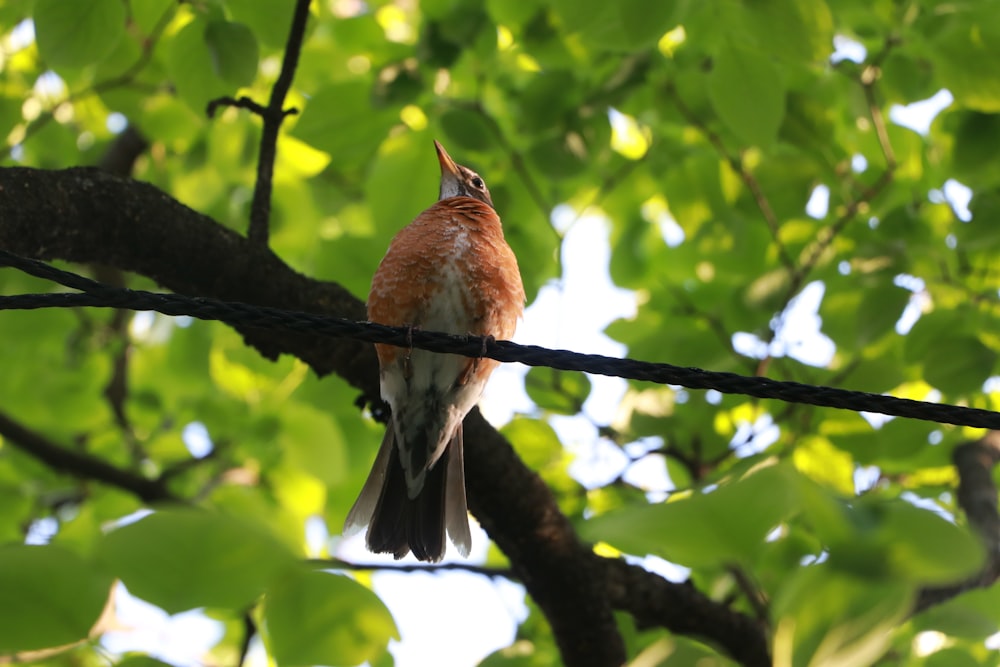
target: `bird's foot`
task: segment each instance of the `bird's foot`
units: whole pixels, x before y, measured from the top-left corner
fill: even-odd
[[[413,325],[408,325],[406,335],[407,350],[403,360],[403,372],[405,380],[409,380],[412,375],[411,357],[413,350],[413,332],[419,328]]]
[[[489,346],[497,341],[494,336],[490,334],[481,337],[481,348],[479,357],[474,358],[472,369],[474,373],[478,368],[480,361],[485,358]]]

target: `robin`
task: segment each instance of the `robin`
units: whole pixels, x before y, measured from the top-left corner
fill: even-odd
[[[381,395],[391,408],[391,420],[368,478],[345,522],[345,534],[357,533],[367,525],[366,545],[374,553],[392,553],[398,560],[411,551],[421,561],[439,561],[444,554],[446,533],[462,555],[468,557],[471,547],[464,479],[462,420],[478,402],[489,377],[499,362],[377,344]],[[515,255],[504,239],[501,221],[495,210],[487,186],[478,174],[452,160],[440,143],[434,141],[441,170],[439,200],[394,237],[373,278],[368,301],[368,320],[388,325],[507,339],[511,337],[524,308],[525,296]]]

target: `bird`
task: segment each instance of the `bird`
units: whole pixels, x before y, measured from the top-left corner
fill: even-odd
[[[479,400],[498,361],[375,344],[380,371],[380,393],[392,413],[370,473],[345,521],[344,535],[356,534],[367,526],[366,547],[373,553],[392,553],[397,560],[411,552],[419,561],[438,562],[446,551],[446,534],[462,556],[469,556],[471,544],[465,485],[463,419]],[[496,339],[510,339],[523,313],[525,294],[515,254],[505,240],[502,224],[484,180],[469,168],[456,164],[438,141],[434,143],[441,172],[439,199],[395,235],[373,277],[367,305],[368,320],[380,324]]]

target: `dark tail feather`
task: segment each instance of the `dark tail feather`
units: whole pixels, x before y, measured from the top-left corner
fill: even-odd
[[[446,549],[445,520],[446,459],[450,458],[451,450],[450,444],[436,465],[425,473],[423,487],[418,495],[407,503],[405,525],[407,538],[410,548],[418,560],[434,562],[441,560]]]
[[[445,551],[447,533],[463,556],[468,555],[471,546],[464,483],[463,443],[461,429],[449,444],[444,454],[426,474],[421,492],[413,500],[408,497],[405,476],[394,441],[393,429],[389,426],[371,473],[345,523],[345,534],[351,534],[367,524],[366,545],[374,553],[392,553],[398,560],[411,551],[419,560],[434,562],[441,560]]]
[[[405,556],[409,549],[405,534],[404,512],[407,499],[405,483],[394,440],[394,430],[390,424],[387,429],[378,453],[368,477],[354,505],[346,517],[344,528],[344,535],[352,535],[367,527],[366,543],[369,550],[375,553],[392,553],[397,559]]]

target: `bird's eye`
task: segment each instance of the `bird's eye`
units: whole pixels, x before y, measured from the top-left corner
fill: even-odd
[[[484,181],[480,177],[476,176],[470,180],[473,187],[479,189],[483,189],[485,186]]]

